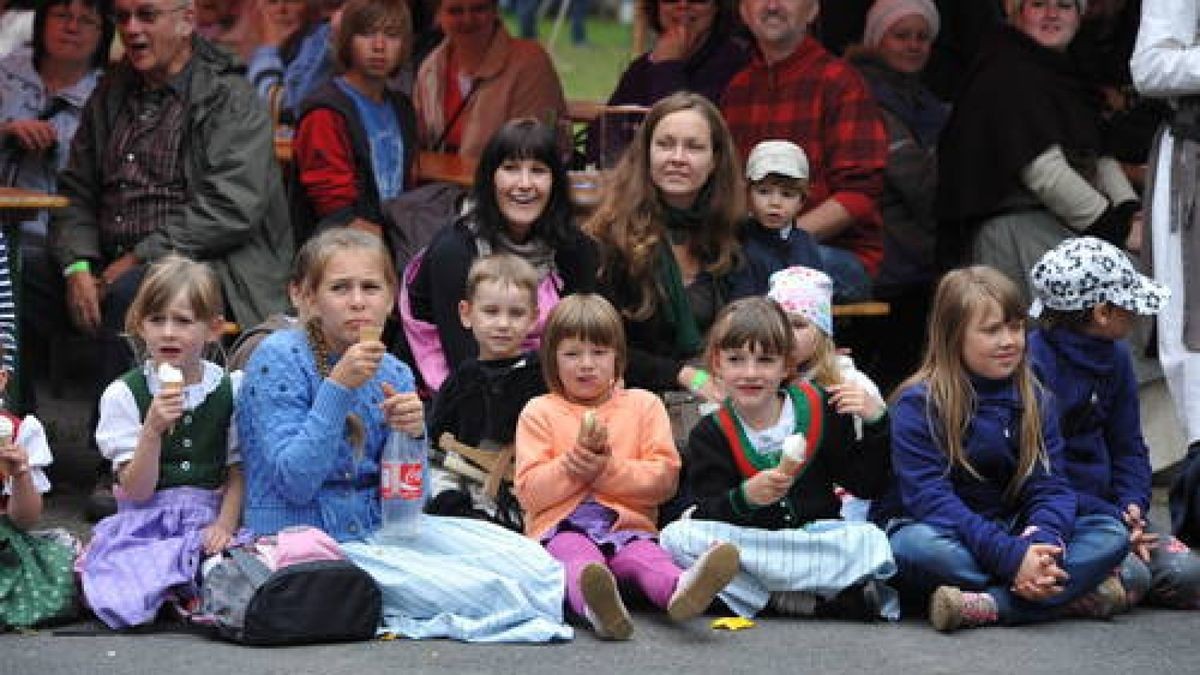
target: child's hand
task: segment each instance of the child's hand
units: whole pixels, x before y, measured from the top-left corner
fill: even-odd
[[[160,436],[168,432],[182,416],[184,407],[184,394],[182,388],[162,388],[158,395],[153,398],[145,418],[144,425],[153,433]]]
[[[793,476],[773,468],[761,471],[744,483],[744,490],[747,501],[756,506],[764,506],[779,501],[786,495],[794,480]]]
[[[1022,598],[1031,601],[1039,601],[1053,596],[1061,592],[1068,576],[1058,565],[1057,558],[1061,553],[1061,547],[1048,544],[1033,543],[1029,546],[1013,582],[1012,591]]]
[[[862,385],[856,382],[843,382],[845,383],[829,386],[827,390],[831,393],[830,402],[839,414],[849,414],[856,415],[865,420],[878,420],[884,409],[884,403],[876,397],[868,393]]]
[[[606,442],[599,450],[577,443],[563,455],[564,468],[569,475],[586,484],[590,484],[602,473],[608,462],[611,454]]]
[[[1140,559],[1149,562],[1151,551],[1158,543],[1158,534],[1146,532],[1146,523],[1139,505],[1130,503],[1123,514],[1123,519],[1130,531],[1130,550]]]
[[[204,551],[206,555],[213,555],[224,550],[230,545],[233,540],[233,535],[230,529],[218,522],[214,522],[202,530],[202,543]]]
[[[329,378],[347,388],[355,390],[375,376],[387,348],[381,341],[366,341],[356,343],[348,347],[345,352],[332,369]]]
[[[30,470],[27,453],[22,447],[11,442],[0,447],[0,476],[13,477],[22,475],[26,473]]]
[[[419,396],[414,392],[400,393],[390,384],[385,382],[381,385],[386,398],[381,405],[386,418],[388,426],[394,430],[402,432],[414,438],[418,438],[424,434],[424,420],[423,416],[424,408]]]

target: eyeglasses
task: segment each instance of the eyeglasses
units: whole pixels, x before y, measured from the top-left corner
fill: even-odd
[[[95,16],[86,14],[74,14],[64,8],[51,10],[46,15],[48,20],[69,25],[72,21],[81,28],[92,29],[99,29],[101,22],[99,18]]]
[[[141,6],[131,11],[127,10],[114,10],[111,14],[112,19],[115,24],[119,26],[125,25],[132,19],[136,19],[138,23],[148,25],[155,24],[162,15],[182,11],[186,9],[187,5],[181,5],[176,7],[164,9],[151,6]]]

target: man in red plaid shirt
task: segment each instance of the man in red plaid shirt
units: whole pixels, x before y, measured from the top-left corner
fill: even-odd
[[[822,264],[835,282],[835,300],[843,303],[869,298],[872,279],[882,259],[882,225],[876,202],[882,191],[887,154],[887,135],[874,100],[856,70],[824,49],[807,31],[817,12],[819,0],[741,0],[739,12],[756,39],[757,49],[749,64],[731,80],[722,99],[722,111],[744,160],[752,148],[762,140],[781,139],[797,142],[806,152],[810,163],[810,194],[797,223],[821,243]]]

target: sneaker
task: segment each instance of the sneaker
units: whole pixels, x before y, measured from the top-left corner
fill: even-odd
[[[814,615],[821,618],[829,618],[855,620],[871,623],[880,619],[881,601],[878,594],[878,590],[875,583],[864,582],[845,588],[834,597],[817,604]]]
[[[951,632],[961,627],[974,627],[998,623],[999,619],[997,606],[994,599],[986,593],[966,592],[951,586],[940,586],[931,596],[929,608],[929,620],[933,627],[940,632]]]
[[[706,610],[720,591],[733,579],[739,568],[740,556],[737,547],[730,543],[724,542],[715,545],[699,557],[695,563],[681,574],[667,608],[668,614],[673,621],[684,621],[699,615]]]
[[[598,637],[611,640],[629,640],[633,631],[633,625],[629,614],[619,594],[615,580],[608,568],[598,563],[592,563],[585,566],[581,573],[581,590],[586,604],[585,617],[592,625]]]
[[[1125,589],[1118,576],[1114,574],[1109,576],[1092,591],[1074,600],[1063,607],[1063,612],[1065,616],[1081,618],[1108,619],[1117,614],[1124,613],[1130,609],[1130,604]]]

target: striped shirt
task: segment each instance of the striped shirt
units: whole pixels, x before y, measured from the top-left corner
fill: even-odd
[[[118,113],[107,145],[100,157],[103,186],[99,221],[107,259],[115,259],[127,252],[150,233],[163,228],[172,219],[179,220],[188,196],[182,157],[183,129],[188,106],[186,99],[191,66],[164,87],[153,89],[139,86]]]

